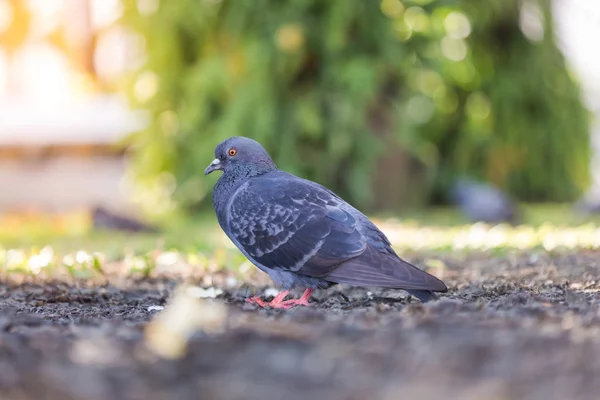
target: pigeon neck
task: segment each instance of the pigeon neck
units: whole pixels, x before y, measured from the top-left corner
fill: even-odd
[[[255,177],[277,170],[277,167],[272,163],[268,163],[249,166],[247,165],[238,165],[224,172],[218,180],[215,186],[213,194],[214,196],[219,197],[234,191],[249,178]]]
[[[240,180],[245,181],[246,178],[262,175],[269,172],[277,170],[277,168],[274,163],[270,160],[263,160],[250,164],[241,164],[232,166],[231,170],[230,170],[223,174],[223,177],[228,174],[235,180]]]

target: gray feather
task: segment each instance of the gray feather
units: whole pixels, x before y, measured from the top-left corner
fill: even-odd
[[[399,258],[386,237],[366,216],[328,189],[318,184],[279,170],[259,144],[249,139],[237,137],[224,142],[216,148],[215,153],[224,172],[215,186],[213,200],[219,223],[226,234],[247,258],[272,278],[281,287],[325,288],[338,283],[354,285],[392,288],[412,290],[419,299],[428,299],[431,291],[446,292],[447,288],[442,281]],[[238,158],[225,158],[222,153],[232,146],[236,146]]]

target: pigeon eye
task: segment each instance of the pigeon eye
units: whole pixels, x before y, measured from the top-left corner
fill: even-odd
[[[236,155],[237,154],[237,150],[234,148],[232,148],[228,150],[228,151],[229,156],[233,156],[232,157]]]

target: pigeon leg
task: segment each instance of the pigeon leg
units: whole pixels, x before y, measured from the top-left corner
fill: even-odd
[[[287,309],[292,307],[301,305],[306,306],[310,306],[310,303],[308,301],[314,291],[314,289],[308,288],[299,299],[293,299],[281,302],[280,307]]]
[[[267,303],[260,298],[261,297],[256,296],[246,299],[246,302],[251,303],[257,304],[259,306],[264,308],[270,306],[268,307],[277,308],[281,308],[280,305],[289,292],[289,290],[285,290],[287,291],[282,291],[276,295],[272,301],[268,303]]]
[[[278,293],[271,302],[267,303],[265,302],[257,296],[250,298],[246,299],[247,302],[256,304],[264,308],[268,307],[277,309],[278,308],[288,309],[294,306],[310,306],[310,303],[308,301],[315,289],[310,289],[306,289],[302,296],[298,299],[292,299],[284,301],[285,297],[289,294],[288,290]]]

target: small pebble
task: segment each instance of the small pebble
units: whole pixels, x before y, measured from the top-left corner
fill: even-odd
[[[267,297],[271,296],[275,297],[279,292],[279,290],[271,287],[272,288],[267,288],[263,293],[264,296]]]

